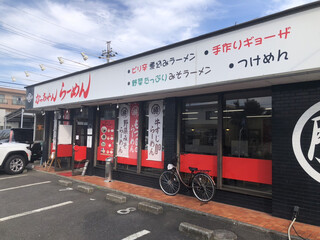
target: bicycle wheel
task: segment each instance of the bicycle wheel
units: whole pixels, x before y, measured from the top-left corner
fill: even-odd
[[[211,200],[212,199],[215,192],[215,188],[214,183],[211,177],[208,175],[204,173],[197,173],[194,177],[192,181],[192,189],[194,194],[197,199],[203,202],[207,202]]]
[[[180,188],[180,181],[176,173],[175,173],[171,171],[165,171],[160,175],[159,182],[160,186],[163,192],[168,195],[170,196],[174,196],[175,195],[179,192]]]

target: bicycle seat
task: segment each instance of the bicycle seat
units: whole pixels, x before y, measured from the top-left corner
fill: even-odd
[[[189,169],[191,172],[198,171],[198,168],[189,167]]]

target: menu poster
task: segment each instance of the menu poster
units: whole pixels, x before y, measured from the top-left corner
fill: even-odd
[[[119,108],[119,116],[118,135],[118,141],[117,156],[119,157],[123,157],[128,158],[129,156],[129,148],[130,120],[130,109],[129,105],[125,104],[121,104]]]
[[[148,143],[148,156],[147,160],[158,161],[162,161],[162,147],[163,127],[163,101],[154,101],[149,103],[149,116]]]
[[[101,120],[100,123],[100,138],[98,150],[98,160],[104,160],[108,157],[113,157],[114,145],[114,139],[115,121],[113,120]]]
[[[134,104],[130,104],[130,125],[129,152],[129,158],[132,159],[137,159],[138,147],[138,138],[139,120],[139,104],[135,103]]]

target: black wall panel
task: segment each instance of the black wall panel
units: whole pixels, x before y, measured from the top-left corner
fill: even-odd
[[[312,82],[286,85],[276,86],[272,89],[273,110],[272,125],[272,157],[273,165],[272,170],[273,174],[272,195],[272,215],[284,218],[291,219],[294,206],[299,206],[301,211],[297,220],[315,225],[320,225],[320,183],[311,177],[304,170],[300,165],[294,153],[292,143],[292,136],[295,126],[301,115],[313,105],[320,101],[320,81]],[[301,139],[301,149],[306,157],[310,146],[313,127],[312,117],[320,116],[320,108],[319,112],[309,119],[305,125]],[[309,162],[320,172],[320,163],[315,160]],[[318,152],[320,158],[320,148]]]

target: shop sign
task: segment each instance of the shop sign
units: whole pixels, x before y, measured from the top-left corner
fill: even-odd
[[[89,74],[84,80],[80,79],[74,78],[65,79],[61,81],[52,82],[45,85],[36,86],[34,92],[32,95],[28,93],[28,99],[32,99],[29,101],[33,103],[29,105],[35,108],[45,106],[50,106],[57,105],[63,103],[73,102],[77,102],[89,99],[89,96],[91,88],[91,75]]]
[[[320,172],[315,169],[316,165],[319,170],[320,168],[320,151],[317,151],[317,148],[320,148],[320,101],[312,106],[306,111],[302,115],[297,122],[294,129],[292,137],[292,142],[293,150],[297,160],[306,173],[315,180],[320,183]],[[307,138],[303,137],[302,136],[307,125],[312,126],[312,131]],[[308,139],[307,146],[309,147],[305,150],[302,149],[302,140]]]
[[[260,80],[265,81],[270,77],[283,77],[297,73],[302,73],[312,70],[319,70],[320,54],[315,54],[319,48],[320,34],[315,30],[320,19],[320,8],[315,8],[251,25],[247,27],[240,28],[236,27],[229,31],[176,46],[135,57],[131,59],[112,63],[104,67],[93,69],[88,72],[83,72],[67,76],[58,80],[36,85],[34,89],[33,100],[33,108],[38,108],[55,105],[90,101],[123,98],[130,96],[141,96],[158,92],[175,91],[190,89],[198,89],[210,86],[232,83],[236,81],[247,82]],[[111,90],[106,92],[106,87]]]
[[[163,126],[163,101],[152,101],[154,102],[150,102],[149,107],[148,138],[148,156],[147,160],[158,161],[162,161],[162,148]]]

